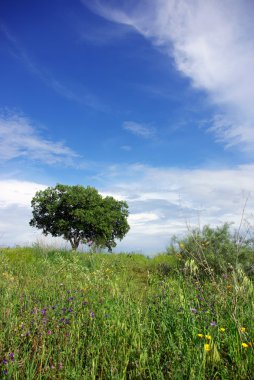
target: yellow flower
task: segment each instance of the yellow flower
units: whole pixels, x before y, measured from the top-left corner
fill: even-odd
[[[209,344],[205,344],[204,347],[205,351],[207,352],[211,350],[211,346]]]
[[[240,330],[241,332],[245,332],[246,330],[246,328],[245,327],[241,327]]]
[[[225,332],[225,328],[221,327],[220,330],[221,332]]]
[[[205,335],[205,338],[209,340],[211,340],[213,338],[209,335]]]
[[[242,347],[246,348],[249,347],[248,344],[244,343],[242,343]]]
[[[205,336],[202,334],[197,334],[198,337],[203,338]]]

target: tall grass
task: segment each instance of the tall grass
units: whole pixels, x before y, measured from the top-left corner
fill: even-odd
[[[200,275],[200,269],[187,272],[182,270],[180,253],[171,256],[163,255],[150,259],[134,254],[84,254],[46,249],[31,248],[3,249],[0,254],[0,379],[175,379],[253,379],[254,368],[253,343],[253,286],[251,281],[241,269],[220,276],[206,277]]]

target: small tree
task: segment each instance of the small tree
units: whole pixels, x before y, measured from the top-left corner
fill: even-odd
[[[44,235],[50,234],[55,237],[61,236],[71,244],[73,250],[77,249],[80,243],[84,243],[90,245],[95,244],[102,248],[107,248],[110,252],[116,245],[115,239],[122,239],[130,229],[127,221],[128,213],[128,206],[126,202],[116,200],[112,197],[102,197],[95,188],[91,187],[75,186],[70,186],[58,184],[54,187],[50,187],[44,190],[37,192],[31,202],[33,217],[29,224],[34,227],[41,229]]]

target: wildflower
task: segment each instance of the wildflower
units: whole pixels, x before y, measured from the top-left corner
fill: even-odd
[[[249,345],[243,342],[242,345],[243,348],[248,348],[249,346]]]
[[[204,336],[204,335],[200,333],[196,335],[200,338],[203,338]]]
[[[190,312],[191,311],[196,314],[197,313],[197,309],[193,308],[190,308]]]
[[[222,332],[225,332],[225,328],[221,327],[219,330]]]
[[[245,327],[241,327],[240,330],[242,332],[246,332],[246,328]]]
[[[4,357],[2,361],[3,364],[7,364],[8,362],[6,358]]]
[[[10,360],[13,362],[14,362],[14,353],[12,352],[10,352],[9,355]]]
[[[47,335],[51,335],[52,333],[51,329],[50,331],[49,329],[47,332]]]
[[[216,326],[218,324],[214,321],[213,321],[209,324],[212,326]]]
[[[211,350],[211,348],[210,344],[205,344],[204,347],[205,351],[207,352]]]
[[[211,335],[205,335],[205,338],[209,340],[213,339],[212,338]]]
[[[63,366],[62,362],[59,362],[58,365],[59,369],[62,369],[63,367]]]
[[[92,318],[96,317],[95,316],[94,312],[90,312],[90,317]]]

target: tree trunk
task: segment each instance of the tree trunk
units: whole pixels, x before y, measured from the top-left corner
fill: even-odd
[[[72,250],[76,251],[79,245],[80,240],[79,239],[74,237],[72,240],[70,237],[70,241],[69,239],[72,249]]]

